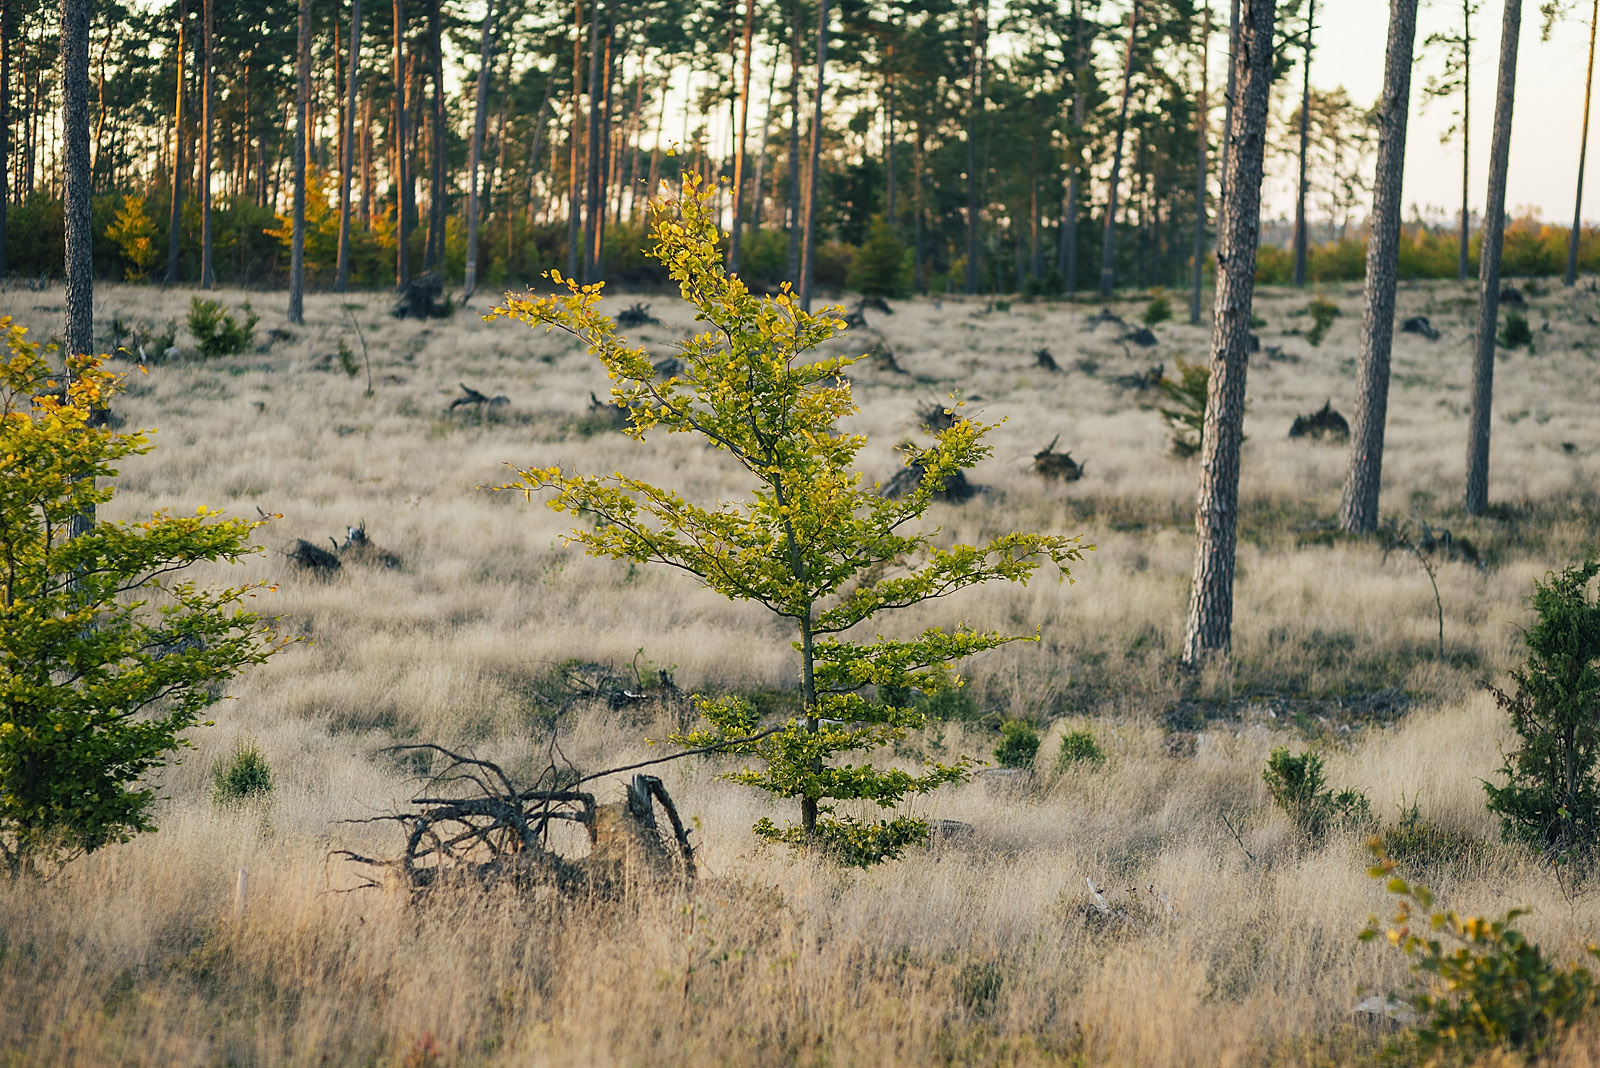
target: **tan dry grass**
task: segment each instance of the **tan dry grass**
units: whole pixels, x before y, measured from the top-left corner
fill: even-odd
[[[165,365],[134,379],[117,412],[131,426],[158,426],[156,453],[125,466],[117,514],[200,504],[280,513],[249,573],[281,581],[269,609],[311,639],[240,682],[195,752],[165,775],[161,833],[80,861],[51,885],[0,884],[0,1062],[25,1064],[1244,1064],[1356,1059],[1375,1042],[1351,1028],[1354,990],[1399,984],[1400,962],[1353,936],[1382,899],[1353,840],[1308,850],[1269,804],[1258,772],[1274,744],[1322,744],[1332,784],[1361,787],[1387,822],[1409,802],[1451,833],[1494,842],[1478,779],[1494,774],[1505,724],[1472,683],[1512,663],[1530,580],[1595,545],[1598,374],[1585,320],[1600,301],[1585,292],[1534,300],[1538,353],[1505,357],[1497,385],[1493,497],[1508,504],[1484,521],[1458,515],[1468,360],[1466,290],[1432,285],[1402,292],[1401,314],[1430,313],[1445,339],[1398,338],[1385,513],[1446,525],[1482,546],[1493,566],[1441,565],[1448,656],[1438,660],[1432,589],[1415,559],[1327,537],[1346,453],[1284,438],[1291,418],[1329,400],[1349,414],[1360,293],[1332,291],[1345,313],[1319,349],[1294,335],[1307,294],[1263,293],[1264,342],[1300,359],[1252,364],[1234,670],[1185,681],[1172,667],[1188,585],[1194,467],[1169,457],[1153,394],[1123,390],[1112,379],[1205,351],[1203,330],[1166,324],[1152,356],[1083,326],[1095,306],[1026,306],[978,317],[966,301],[900,303],[894,316],[868,315],[909,375],[857,368],[868,470],[887,479],[896,442],[917,436],[916,409],[958,387],[997,428],[975,502],[935,509],[948,536],[972,540],[1011,526],[1084,534],[1099,546],[1070,585],[984,590],[919,617],[1041,631],[1042,644],[1009,647],[968,666],[982,722],[933,726],[898,755],[989,752],[1000,715],[1051,721],[1035,782],[1019,790],[981,780],[925,799],[922,812],[972,823],[976,840],[869,872],[841,872],[754,846],[748,824],[783,809],[716,779],[716,760],[667,765],[667,786],[696,824],[708,874],[690,899],[646,896],[622,906],[471,898],[407,907],[392,895],[336,893],[355,882],[327,849],[393,850],[392,831],[337,822],[386,810],[412,788],[399,763],[377,751],[399,737],[469,745],[524,772],[544,757],[551,666],[565,659],[674,666],[680,686],[776,690],[791,687],[792,657],[780,628],[671,574],[588,560],[561,548],[562,517],[486,487],[508,480],[507,462],[627,470],[711,498],[744,489],[718,456],[683,438],[638,447],[584,425],[588,396],[606,380],[575,344],[508,323],[395,323],[378,295],[351,296],[374,359],[374,396],[329,360],[341,337],[359,349],[339,297],[312,295],[305,328],[239,358]],[[1526,928],[1565,955],[1596,933],[1593,898],[1567,903],[1552,875],[1518,850],[1490,843],[1468,865],[1441,858],[1424,873],[1462,911],[1532,905]],[[585,770],[651,757],[670,720],[584,705],[558,718],[562,749]],[[299,537],[319,542],[364,518],[372,539],[404,560],[399,570],[352,566],[329,581],[293,572],[279,553]],[[278,779],[270,805],[222,811],[209,802],[209,770],[242,736],[257,739]],[[1085,925],[1086,876],[1113,892],[1154,884],[1169,894],[1179,918],[1119,937]],[[157,325],[187,308],[188,292],[103,287],[96,317]],[[1368,727],[1337,702],[1384,686],[1410,692],[1414,710],[1389,728]],[[1067,724],[1092,728],[1111,759],[1101,771],[1048,769]],[[1073,485],[1039,483],[1030,456],[1057,434],[1089,472]],[[8,309],[43,333],[58,321],[60,294],[6,293]],[[512,401],[485,417],[444,414],[459,381]],[[666,326],[642,332],[663,356],[693,322],[674,300],[653,297]],[[284,326],[277,296],[223,293],[265,313],[257,336]],[[243,924],[230,921],[238,869],[250,872]],[[1171,755],[1171,725],[1188,728],[1193,756]],[[1052,376],[1032,366],[1044,345],[1066,371]]]

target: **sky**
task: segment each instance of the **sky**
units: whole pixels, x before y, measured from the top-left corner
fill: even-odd
[[[1568,20],[1557,24],[1548,44],[1540,40],[1542,21],[1537,0],[1524,0],[1507,193],[1507,210],[1518,215],[1533,208],[1548,222],[1570,225],[1574,203],[1589,35],[1590,3],[1581,3]],[[1461,199],[1460,141],[1441,145],[1439,136],[1451,123],[1454,100],[1423,101],[1422,90],[1428,75],[1442,69],[1442,53],[1421,48],[1430,31],[1454,29],[1459,23],[1461,5],[1453,0],[1423,0],[1417,34],[1419,61],[1414,68],[1404,187],[1408,218],[1414,203],[1427,215],[1454,215]],[[1322,88],[1346,87],[1355,101],[1368,106],[1377,100],[1382,85],[1389,0],[1325,0],[1318,4],[1318,41],[1312,57],[1312,84]],[[1503,9],[1499,0],[1484,0],[1473,45],[1470,186],[1473,211],[1481,212],[1486,193]],[[1600,221],[1600,159],[1592,149],[1586,170],[1583,217]],[[1267,214],[1292,213],[1293,181],[1277,179],[1267,191]],[[1591,118],[1590,142],[1600,141],[1600,114]]]

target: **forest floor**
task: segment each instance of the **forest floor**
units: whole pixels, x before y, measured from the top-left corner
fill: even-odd
[[[1531,907],[1521,927],[1562,960],[1600,934],[1600,902],[1499,836],[1480,781],[1496,779],[1509,727],[1479,685],[1516,664],[1532,581],[1595,550],[1600,536],[1600,294],[1591,286],[1527,296],[1534,348],[1500,352],[1488,516],[1461,513],[1474,291],[1467,285],[1404,285],[1399,316],[1428,315],[1442,337],[1396,334],[1382,510],[1415,538],[1447,529],[1474,557],[1430,556],[1439,598],[1420,559],[1383,538],[1348,540],[1333,529],[1348,449],[1286,436],[1293,419],[1327,403],[1352,416],[1361,302],[1359,286],[1324,287],[1343,312],[1319,346],[1307,341],[1309,291],[1259,293],[1261,350],[1250,366],[1232,667],[1184,677],[1175,666],[1189,590],[1197,461],[1173,457],[1151,371],[1204,360],[1209,332],[1181,321],[1156,324],[1153,347],[1131,339],[1149,296],[1110,304],[1123,323],[1093,320],[1102,304],[905,300],[832,345],[880,354],[853,367],[868,477],[888,480],[901,442],[926,440],[919,414],[955,392],[996,428],[971,501],[932,508],[942,536],[970,542],[1010,529],[1080,534],[1094,546],[1069,583],[987,588],[919,610],[890,628],[962,621],[1040,635],[969,662],[967,696],[881,762],[991,755],[1002,719],[1029,718],[1045,737],[1031,776],[984,776],[925,798],[918,813],[971,824],[972,837],[861,872],[759,846],[749,825],[794,814],[716,776],[734,765],[708,757],[663,764],[660,775],[695,829],[703,873],[691,894],[639,893],[619,904],[440,894],[423,906],[371,889],[331,849],[394,855],[397,829],[339,822],[390,811],[419,787],[410,765],[380,751],[397,740],[465,747],[526,777],[551,742],[585,772],[658,756],[685,703],[648,682],[665,669],[680,692],[744,691],[774,710],[792,706],[796,667],[787,634],[752,605],[726,603],[675,572],[589,559],[561,543],[567,519],[498,486],[531,465],[634,474],[704,502],[745,492],[738,468],[686,435],[632,443],[589,406],[609,385],[594,359],[566,336],[478,318],[488,299],[443,321],[392,320],[386,294],[309,295],[304,326],[288,327],[281,294],[218,293],[263,314],[251,352],[201,361],[181,325],[192,292],[106,285],[96,291],[96,333],[178,324],[179,355],[130,378],[114,412],[126,427],[155,428],[153,453],[125,462],[111,517],[204,506],[280,515],[257,535],[266,551],[231,575],[274,580],[260,607],[309,639],[242,678],[161,785],[160,831],[78,860],[49,883],[0,882],[0,1064],[747,1065],[1319,1064],[1368,1062],[1385,1040],[1351,1013],[1360,997],[1406,987],[1405,964],[1389,946],[1356,941],[1370,914],[1391,912],[1356,834],[1305,844],[1267,796],[1260,771],[1275,745],[1322,752],[1331,786],[1363,790],[1384,826],[1425,827],[1406,869],[1463,914]],[[222,807],[212,801],[212,771],[246,740],[266,754],[276,783],[268,801]],[[358,523],[399,565],[349,563],[327,579],[296,568],[286,555],[298,538],[325,546]],[[610,312],[641,298],[664,323],[631,332],[663,357],[695,324],[674,294],[607,297]],[[63,294],[10,289],[0,307],[43,337],[59,329]],[[1060,736],[1087,728],[1110,758],[1102,768],[1057,769]],[[1148,922],[1114,931],[1090,922],[1089,879]],[[1077,482],[1044,481],[1032,458],[1056,439],[1086,470]],[[614,704],[582,693],[607,677],[650,699]],[[507,403],[451,407],[465,385]],[[233,911],[239,870],[249,873],[241,917]],[[339,344],[372,369],[341,369]],[[1153,907],[1147,886],[1166,894],[1175,916]]]

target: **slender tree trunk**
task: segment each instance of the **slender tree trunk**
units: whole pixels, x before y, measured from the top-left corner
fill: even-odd
[[[1463,80],[1462,143],[1462,198],[1459,222],[1458,260],[1458,281],[1466,281],[1469,275],[1470,206],[1470,82],[1472,34],[1471,30],[1472,0],[1462,0],[1463,18],[1463,52],[1462,75]]]
[[[743,53],[743,66],[740,80],[738,130],[735,151],[733,186],[733,211],[732,226],[729,240],[728,269],[730,273],[738,273],[740,268],[740,254],[743,223],[744,192],[750,92],[755,0],[746,0],[742,43]]]
[[[1365,307],[1357,379],[1357,400],[1351,436],[1351,451],[1339,517],[1342,529],[1358,535],[1375,531],[1378,517],[1403,204],[1402,189],[1418,0],[1391,0],[1384,87],[1378,112],[1380,127],[1371,225],[1367,251]]]
[[[885,141],[886,197],[885,212],[886,220],[891,228],[897,226],[896,197],[897,172],[896,167],[895,94],[895,49],[892,41],[887,50],[888,68],[885,75]]]
[[[981,253],[979,175],[977,148],[978,118],[982,102],[983,57],[986,1],[974,0],[972,18],[971,47],[967,109],[966,151],[967,163],[967,251],[965,277],[967,294],[978,293],[980,280],[979,265]]]
[[[1575,285],[1581,226],[1582,198],[1593,75],[1597,23],[1600,23],[1600,0],[1596,0],[1592,7],[1587,69],[1586,73],[1584,102],[1573,226],[1569,234],[1568,253],[1564,282],[1567,287]],[[0,215],[0,272],[3,272],[3,215]]]
[[[1074,51],[1072,113],[1072,129],[1068,155],[1069,174],[1061,230],[1058,268],[1063,274],[1065,290],[1069,295],[1076,293],[1078,286],[1078,218],[1081,208],[1081,182],[1083,158],[1083,128],[1085,116],[1085,94],[1083,90],[1088,53],[1080,0],[1073,0],[1071,16],[1074,38]]]
[[[442,0],[429,0],[428,23],[430,80],[432,84],[430,119],[429,182],[430,195],[428,231],[425,244],[424,271],[442,270],[445,256],[445,237],[447,213],[446,166],[446,120],[444,100],[445,89],[443,65]]]
[[[359,62],[362,27],[360,5],[362,0],[352,0],[350,19],[349,50],[349,65],[346,83],[346,105],[344,109],[340,187],[340,212],[335,291],[342,293],[348,288],[350,262],[351,182],[355,156],[355,112],[359,79]]]
[[[913,259],[914,287],[918,293],[927,293],[926,267],[925,184],[925,120],[919,115],[917,120],[914,144],[913,169],[914,226]]]
[[[1236,82],[1235,58],[1238,50],[1241,0],[1231,0],[1229,31],[1228,76],[1224,118],[1223,145],[1220,162],[1219,185],[1219,210],[1218,227],[1222,225],[1221,213],[1225,211],[1228,203],[1229,183],[1229,167],[1232,157],[1231,144],[1234,128],[1233,123]]]
[[[363,99],[362,114],[361,150],[362,154],[361,171],[362,177],[359,219],[364,232],[371,229],[371,209],[375,194],[375,179],[373,153],[374,147],[372,125],[372,114],[373,92],[370,86]]]
[[[807,181],[805,196],[800,303],[803,311],[810,312],[815,272],[815,235],[818,203],[820,149],[823,132],[824,112],[825,72],[829,25],[829,0],[820,0],[818,19],[816,80]]]
[[[1133,0],[1130,10],[1128,34],[1117,129],[1108,186],[1108,198],[1103,235],[1100,277],[1100,290],[1102,297],[1111,297],[1114,287],[1115,230],[1120,172],[1130,99],[1131,79],[1137,31],[1138,0]]]
[[[801,3],[795,0],[792,18],[790,101],[791,118],[788,160],[788,220],[789,244],[786,271],[787,276],[798,281],[801,261],[802,227],[800,150],[800,129],[801,109],[800,88],[801,80],[803,28]]]
[[[310,0],[299,0],[298,16],[294,158],[291,255],[288,319],[291,324],[303,323],[303,301],[306,222],[307,119],[310,111]],[[399,0],[395,1],[398,16]]]
[[[487,102],[491,65],[493,58],[494,12],[493,0],[489,0],[486,6],[480,39],[480,66],[476,84],[474,122],[469,152],[467,222],[467,243],[462,302],[464,306],[476,288],[480,217],[479,194],[479,176],[487,116]]]
[[[410,280],[409,245],[410,206],[407,195],[410,185],[407,121],[406,67],[403,46],[405,23],[403,12],[403,0],[393,0],[393,23],[394,131],[396,214],[396,269],[397,285],[405,286]],[[306,0],[301,0],[303,12]]]
[[[764,210],[765,174],[770,145],[772,104],[778,73],[778,55],[775,51],[773,64],[769,74],[769,84],[762,116],[761,137],[753,180],[753,189],[751,215],[751,226],[753,231],[759,231],[762,225]]]
[[[1303,87],[1300,114],[1298,174],[1296,198],[1296,212],[1294,234],[1294,286],[1303,288],[1306,283],[1309,238],[1306,214],[1306,201],[1308,189],[1308,164],[1311,92],[1310,71],[1314,26],[1315,0],[1310,0],[1306,28],[1306,36],[1303,46]]]
[[[11,172],[12,140],[10,136],[10,95],[12,44],[11,0],[0,0],[0,280],[8,271],[7,252],[8,221],[7,216],[12,185]]]
[[[169,222],[169,233],[165,283],[169,285],[176,283],[178,275],[184,178],[186,171],[183,128],[184,124],[185,79],[184,75],[186,54],[185,37],[187,21],[186,0],[178,0],[178,32],[175,52],[176,64],[173,160]]]
[[[1197,541],[1192,593],[1182,656],[1183,665],[1194,668],[1215,655],[1227,655],[1231,640],[1239,471],[1256,254],[1258,246],[1261,185],[1272,65],[1276,0],[1245,0],[1233,62],[1239,94],[1236,128],[1228,146],[1230,185],[1219,234],[1208,391],[1201,446],[1201,472],[1196,514]]]
[[[1196,217],[1194,234],[1189,322],[1193,325],[1200,325],[1203,277],[1203,263],[1207,218],[1207,183],[1209,103],[1208,88],[1209,41],[1211,36],[1211,8],[1208,0],[1204,10],[1201,46],[1201,68],[1197,115],[1197,144]]]
[[[91,217],[88,90],[89,70],[90,0],[61,0],[61,52],[62,120],[64,165],[63,198],[65,233],[66,316],[63,345],[68,356],[89,355],[94,349],[92,311],[93,289],[93,235]]]
[[[595,247],[600,200],[599,177],[601,108],[600,103],[603,48],[601,34],[601,1],[595,0],[592,7],[589,31],[589,65],[587,82],[589,103],[586,143],[584,252],[582,282],[595,282]]]
[[[604,239],[607,217],[612,131],[615,16],[613,6],[608,4],[601,82],[600,110],[601,118],[597,141],[599,149],[595,156],[596,173],[594,183],[595,198],[590,210],[594,220],[594,232],[590,248],[592,260],[591,281],[601,281],[604,269]]]
[[[579,158],[582,122],[580,74],[582,63],[583,27],[583,0],[574,0],[572,92],[569,154],[569,198],[567,276],[573,278],[579,277],[581,260],[580,251],[580,218],[582,198],[579,182]],[[597,5],[601,0],[591,0]]]
[[[1469,514],[1480,515],[1487,509],[1491,409],[1505,215],[1505,200],[1521,15],[1521,0],[1505,0],[1495,118],[1492,138],[1488,194],[1484,214],[1484,233],[1480,255],[1480,307],[1475,346],[1469,426],[1465,504]]]
[[[211,219],[212,197],[213,141],[215,99],[214,48],[214,12],[215,0],[203,0],[204,58],[202,100],[202,143],[200,185],[201,189],[201,271],[200,288],[207,291],[213,287],[215,278],[212,256],[212,226]]]

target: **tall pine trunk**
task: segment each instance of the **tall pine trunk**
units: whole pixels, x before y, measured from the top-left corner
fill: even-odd
[[[91,213],[88,83],[89,71],[90,0],[61,0],[61,63],[63,162],[64,262],[66,281],[66,317],[63,343],[67,356],[91,355],[94,349],[92,310],[93,288],[93,235]]]
[[[303,323],[303,301],[306,222],[307,119],[310,108],[310,0],[299,0],[296,68],[295,127],[293,154],[293,191],[290,283],[288,317],[290,324]]]
[[[202,144],[200,182],[201,190],[201,271],[200,288],[207,291],[213,287],[215,280],[212,258],[212,198],[213,132],[215,119],[214,26],[214,14],[215,0],[204,0],[203,16],[204,54],[202,101]]]
[[[1207,218],[1207,206],[1208,121],[1209,117],[1208,84],[1209,42],[1211,35],[1211,13],[1209,0],[1204,9],[1201,46],[1201,70],[1197,114],[1196,218],[1194,232],[1190,311],[1189,318],[1191,325],[1200,325],[1203,277],[1203,261]]]
[[[359,62],[362,27],[360,6],[362,0],[352,0],[350,20],[349,49],[350,53],[346,89],[346,104],[343,119],[342,157],[341,161],[339,230],[336,274],[334,288],[336,292],[345,292],[348,286],[350,263],[351,188],[355,156],[355,115],[359,78]]]
[[[1234,128],[1233,118],[1236,89],[1236,75],[1235,58],[1238,50],[1241,0],[1231,0],[1229,32],[1228,73],[1219,179],[1219,228],[1222,223],[1221,212],[1227,209],[1229,186],[1229,174],[1228,169],[1232,154],[1230,147]]]
[[[595,0],[592,8],[589,32],[589,64],[587,84],[589,103],[586,140],[584,242],[582,281],[594,283],[596,262],[595,247],[601,196],[599,184],[601,106],[600,102],[602,70],[601,3]]]
[[[1309,239],[1306,213],[1306,201],[1308,189],[1308,164],[1311,90],[1310,71],[1314,26],[1315,0],[1310,0],[1303,51],[1303,71],[1302,104],[1300,113],[1298,174],[1296,196],[1296,212],[1294,228],[1294,286],[1305,287]]]
[[[896,183],[897,177],[896,160],[895,101],[895,51],[892,41],[887,48],[887,70],[885,74],[885,152],[886,192],[885,215],[887,222],[892,229],[897,224],[896,197]]]
[[[789,240],[786,274],[798,283],[800,269],[802,217],[801,202],[800,135],[801,100],[800,96],[803,28],[801,3],[795,0],[792,15],[790,102],[791,117],[788,162],[788,177],[789,191],[787,208]]]
[[[1593,76],[1597,23],[1600,23],[1600,0],[1595,0],[1592,8],[1587,69],[1586,73],[1582,127],[1581,131],[1576,194],[1573,225],[1569,235],[1568,252],[1564,283],[1568,287],[1575,285],[1581,226],[1581,210]],[[0,236],[0,263],[3,263],[3,236]],[[0,216],[0,229],[3,229],[3,216]]]
[[[171,176],[169,231],[165,283],[170,285],[178,281],[182,201],[185,175],[187,171],[184,149],[185,60],[186,56],[185,38],[187,19],[186,0],[178,0],[178,23],[176,57],[175,102],[173,129],[173,165]]]
[[[816,80],[807,179],[804,202],[804,217],[800,301],[802,310],[809,313],[815,274],[815,249],[820,153],[824,116],[825,73],[829,25],[829,0],[820,0],[818,20]]]
[[[582,120],[581,96],[582,90],[580,76],[582,61],[583,29],[583,0],[574,0],[573,53],[568,177],[569,181],[569,205],[567,259],[567,275],[576,279],[579,275],[581,261],[580,250],[580,216],[582,204],[581,190],[579,184],[579,160]]]
[[[11,182],[10,94],[12,46],[11,0],[0,0],[0,278],[4,277],[8,269],[7,258],[8,208],[10,198]]]
[[[966,137],[967,176],[967,257],[965,277],[967,294],[976,294],[979,289],[979,264],[981,253],[981,219],[980,188],[977,146],[978,118],[982,104],[983,54],[986,9],[976,0],[973,6]]]
[[[732,227],[729,240],[728,269],[731,274],[739,272],[744,200],[744,184],[748,127],[755,0],[746,0],[746,4],[742,43],[743,53],[743,67],[740,81],[738,127],[734,166]]]
[[[1380,124],[1371,225],[1367,253],[1364,312],[1357,377],[1357,399],[1350,441],[1351,451],[1339,517],[1341,527],[1349,533],[1368,534],[1376,529],[1378,518],[1402,216],[1402,187],[1418,0],[1391,0],[1384,86],[1377,115]]]
[[[1472,34],[1471,30],[1472,0],[1462,0],[1463,34],[1462,90],[1463,96],[1461,132],[1462,138],[1462,196],[1459,220],[1458,260],[1458,281],[1465,281],[1469,276],[1470,206],[1470,82]]]
[[[1070,295],[1078,290],[1078,218],[1081,208],[1081,180],[1083,156],[1083,128],[1085,116],[1085,95],[1082,81],[1086,77],[1087,47],[1081,10],[1081,0],[1072,0],[1071,21],[1074,43],[1072,126],[1068,157],[1069,171],[1058,253],[1058,269],[1063,273],[1065,290]]]
[[[448,196],[446,190],[446,120],[444,98],[445,91],[443,61],[442,0],[430,0],[428,12],[429,61],[432,90],[429,127],[430,133],[429,218],[424,257],[424,271],[443,270]]]
[[[1233,63],[1239,97],[1235,112],[1236,126],[1227,150],[1230,181],[1217,242],[1217,266],[1208,388],[1200,455],[1201,471],[1196,513],[1197,546],[1182,658],[1183,665],[1195,668],[1214,655],[1227,655],[1231,640],[1239,471],[1255,267],[1258,246],[1261,190],[1272,64],[1276,0],[1244,0]]]
[[[487,100],[491,65],[493,56],[494,10],[493,0],[486,5],[480,40],[480,66],[476,84],[474,122],[469,152],[466,255],[462,298],[463,306],[470,299],[476,287],[480,216],[479,191],[479,176],[487,116]]]
[[[1125,56],[1121,95],[1111,168],[1108,183],[1108,195],[1104,226],[1100,272],[1100,290],[1102,297],[1111,297],[1114,286],[1115,231],[1120,173],[1131,93],[1131,80],[1137,31],[1138,0],[1133,0],[1129,15],[1128,38]]]
[[[408,195],[410,183],[407,125],[407,76],[403,46],[405,24],[402,0],[393,0],[393,32],[394,128],[391,132],[395,157],[393,177],[396,197],[396,276],[398,285],[405,286],[410,279],[409,244],[410,205]],[[306,1],[302,0],[302,11]]]
[[[1487,509],[1491,406],[1500,290],[1500,277],[1505,218],[1505,200],[1514,97],[1517,55],[1521,21],[1521,0],[1505,0],[1494,127],[1492,137],[1488,193],[1484,216],[1484,232],[1480,257],[1480,302],[1472,379],[1469,423],[1465,506],[1469,514],[1480,515]]]

